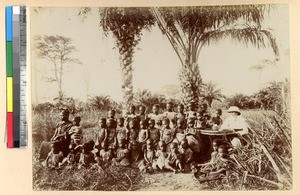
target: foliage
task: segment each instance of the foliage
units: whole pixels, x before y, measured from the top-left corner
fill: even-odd
[[[95,96],[91,97],[88,101],[88,107],[92,109],[92,110],[103,111],[108,111],[113,108],[114,109],[120,108],[121,107],[108,96],[101,95],[99,96]]]
[[[217,84],[216,84],[212,82],[208,82],[208,83],[203,84],[201,88],[201,92],[202,92],[200,96],[201,96],[201,100],[207,102],[208,106],[211,107],[214,100],[221,102],[222,102],[223,99],[225,99],[225,97],[222,93],[222,90],[218,88],[217,89]]]
[[[138,90],[134,95],[134,103],[137,105],[143,105],[149,110],[147,111],[151,111],[153,105],[157,104],[161,106],[161,107],[165,107],[167,102],[167,100],[164,95],[158,94],[159,93],[153,94],[147,90]]]
[[[54,70],[54,77],[49,78],[48,81],[51,82],[56,82],[58,86],[58,92],[59,100],[63,100],[63,92],[62,88],[63,80],[63,75],[66,63],[67,64],[81,64],[81,62],[77,59],[71,56],[76,51],[77,51],[75,46],[73,44],[73,40],[70,38],[62,36],[57,35],[55,36],[42,35],[38,35],[34,37],[34,47],[37,54],[40,58],[50,61],[53,65],[54,67],[53,72]]]
[[[156,7],[151,9],[157,23],[162,32],[168,39],[181,62],[183,67],[180,71],[180,77],[182,93],[182,99],[184,102],[191,101],[198,103],[199,99],[199,89],[202,82],[199,70],[198,69],[198,56],[204,45],[210,45],[211,43],[218,42],[228,37],[245,45],[246,47],[250,43],[259,48],[266,47],[268,42],[272,48],[276,56],[278,56],[278,49],[275,38],[270,31],[261,28],[261,24],[264,19],[265,11],[269,9],[269,7],[264,5],[233,5],[228,6],[212,6],[190,7]]]

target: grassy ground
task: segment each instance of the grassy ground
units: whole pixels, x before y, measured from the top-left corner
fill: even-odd
[[[103,191],[152,190],[234,190],[243,189],[252,190],[281,189],[289,189],[292,187],[291,174],[292,171],[291,166],[291,132],[289,122],[271,111],[243,111],[243,115],[248,121],[252,130],[250,132],[250,146],[244,149],[237,158],[237,160],[248,174],[243,185],[241,185],[241,178],[237,178],[210,182],[201,184],[195,179],[191,173],[183,174],[175,174],[168,172],[163,172],[152,174],[142,174],[135,168],[129,168],[111,167],[105,170],[100,171],[87,169],[88,170],[47,170],[43,168],[38,160],[39,147],[43,140],[49,140],[54,131],[54,128],[58,120],[58,113],[50,109],[49,111],[41,113],[33,112],[33,119],[33,186],[35,190],[99,190]],[[84,131],[84,140],[94,139],[97,129],[97,122],[104,115],[96,112],[86,112],[77,113],[82,119],[82,124]],[[222,115],[225,119],[226,114]]]

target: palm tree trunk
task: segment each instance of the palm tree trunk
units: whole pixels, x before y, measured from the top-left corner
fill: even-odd
[[[197,109],[200,98],[200,86],[202,82],[201,76],[200,75],[199,68],[197,63],[192,63],[186,62],[182,68],[181,69],[179,73],[180,84],[182,97],[181,98],[186,108],[192,101],[194,104]]]
[[[131,47],[127,48],[123,45],[119,44],[120,57],[120,61],[122,74],[122,86],[123,100],[122,105],[123,109],[124,109],[128,110],[133,100],[133,94],[132,75],[132,60],[133,50]]]

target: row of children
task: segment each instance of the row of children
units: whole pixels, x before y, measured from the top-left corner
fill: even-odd
[[[150,114],[145,114],[145,106],[139,106],[139,115],[135,115],[135,107],[131,106],[129,112],[117,119],[115,118],[116,112],[112,110],[108,112],[108,118],[101,118],[99,122],[99,130],[96,136],[95,142],[92,140],[86,143],[82,144],[82,130],[80,126],[81,117],[75,117],[72,123],[68,120],[69,114],[68,109],[61,112],[61,122],[57,125],[55,133],[52,138],[52,149],[44,163],[45,166],[52,168],[68,164],[68,166],[76,164],[78,167],[87,166],[94,163],[103,166],[114,164],[123,166],[136,165],[143,171],[150,171],[157,168],[175,171],[189,170],[194,161],[199,157],[200,150],[199,137],[197,134],[197,129],[215,125],[221,125],[221,111],[217,110],[214,117],[210,117],[206,110],[207,106],[203,104],[199,113],[195,112],[193,105],[189,105],[189,109],[186,113],[182,104],[178,105],[178,112],[173,112],[173,103],[168,103],[166,112],[159,114],[159,105],[154,105]]]

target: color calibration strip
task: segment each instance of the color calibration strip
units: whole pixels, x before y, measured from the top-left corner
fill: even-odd
[[[7,90],[7,148],[18,148],[27,146],[27,134],[26,111],[26,8],[18,6],[10,6],[6,8],[6,48]]]

